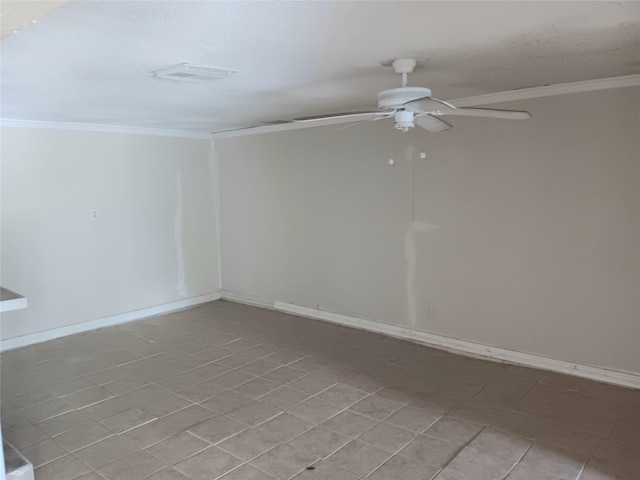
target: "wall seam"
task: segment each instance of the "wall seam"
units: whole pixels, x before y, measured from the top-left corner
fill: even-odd
[[[221,205],[220,182],[220,175],[219,160],[215,148],[215,141],[212,136],[210,140],[210,160],[212,167],[212,185],[214,200],[214,209],[216,232],[216,236],[218,268],[218,284],[219,290],[222,290],[223,281],[222,274],[222,263],[221,240]]]

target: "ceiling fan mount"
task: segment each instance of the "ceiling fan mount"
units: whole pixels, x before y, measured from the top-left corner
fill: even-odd
[[[383,111],[393,111],[395,123],[394,127],[399,130],[406,132],[410,129],[415,127],[414,118],[415,112],[404,108],[405,104],[424,98],[430,98],[432,93],[430,89],[425,87],[408,87],[408,74],[413,72],[417,64],[416,59],[406,58],[394,60],[391,64],[397,74],[401,75],[402,87],[385,90],[378,94],[378,108]]]
[[[291,121],[278,123],[278,129],[287,130],[291,124],[296,124],[296,128],[301,128],[305,123],[309,126],[320,126],[344,123],[374,121],[389,118],[394,118],[394,128],[406,133],[417,125],[433,134],[450,129],[452,125],[440,119],[441,116],[470,116],[503,119],[520,120],[529,118],[530,114],[524,111],[502,110],[478,108],[461,108],[444,101],[433,98],[430,89],[425,87],[408,87],[408,74],[413,72],[417,64],[416,59],[406,58],[393,60],[390,64],[402,78],[400,87],[385,90],[378,93],[378,111],[333,114],[312,116],[295,119]],[[251,127],[240,129],[247,131],[262,127]],[[272,124],[270,131],[275,131]]]

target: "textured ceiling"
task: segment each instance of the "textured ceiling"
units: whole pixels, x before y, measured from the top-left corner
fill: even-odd
[[[28,28],[1,40],[2,118],[9,119],[73,122],[202,131],[214,131],[307,115],[375,108],[377,91],[399,85],[393,70],[381,66],[380,61],[412,55],[426,66],[410,76],[410,84],[430,87],[437,98],[449,99],[542,85],[640,73],[640,2],[370,2],[120,1],[77,1],[66,4]],[[182,62],[238,69],[236,76],[204,84],[191,84],[151,78],[150,70]]]
[[[27,1],[5,0],[0,0],[0,36],[3,38],[19,31],[24,28],[31,26],[47,15],[67,2],[68,0]]]

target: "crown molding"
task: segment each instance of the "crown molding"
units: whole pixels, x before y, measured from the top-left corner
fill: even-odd
[[[118,133],[201,139],[219,139],[308,128],[315,126],[311,123],[299,123],[267,125],[246,130],[242,129],[216,133],[161,129],[156,129],[140,127],[62,122],[54,122],[8,119],[0,119],[0,126],[11,127],[55,129],[111,133]],[[449,100],[451,104],[461,107],[470,107],[551,96],[618,88],[640,86],[640,74],[631,75],[534,87],[482,95]]]
[[[145,128],[140,127],[98,124],[93,124],[61,122],[38,121],[14,119],[0,119],[0,126],[5,127],[52,129],[93,132],[144,135],[185,138],[200,139],[211,140],[211,134],[207,132],[197,132],[177,130]]]
[[[558,84],[514,90],[451,100],[449,102],[459,107],[468,107],[513,101],[551,96],[585,92],[617,88],[640,86],[640,74],[591,80]]]

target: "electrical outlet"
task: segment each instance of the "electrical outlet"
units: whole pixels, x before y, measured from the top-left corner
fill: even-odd
[[[96,209],[92,209],[91,211],[90,209],[90,215],[92,219],[96,219],[98,215],[98,211]]]
[[[429,303],[428,303],[425,305],[426,309],[426,316],[429,318],[434,318],[435,316],[435,308],[433,304]]]

